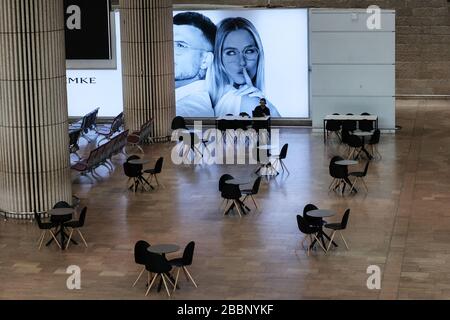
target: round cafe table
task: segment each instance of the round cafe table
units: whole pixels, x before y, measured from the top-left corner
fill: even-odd
[[[129,160],[128,163],[133,164],[139,165],[143,165],[149,163],[150,161],[151,160],[143,159],[132,159],[134,160]]]
[[[307,215],[312,217],[321,218],[330,217],[335,215],[335,212],[331,211],[332,210],[320,209],[316,209],[307,212]]]
[[[147,248],[148,251],[154,253],[164,255],[170,253],[176,252],[180,250],[180,248],[178,245],[172,244],[160,244],[156,245],[152,245]]]
[[[270,145],[262,145],[258,147],[258,149],[265,150],[273,150],[278,149],[274,146]]]
[[[239,185],[243,185],[250,184],[257,178],[246,177],[248,178],[235,178],[228,180],[225,181],[225,183],[230,184]]]
[[[335,212],[330,210],[324,209],[316,209],[307,212],[307,215],[312,217],[321,218],[331,217],[335,215]],[[324,237],[328,239],[328,241],[331,241],[331,238],[323,231],[323,227],[322,222],[319,228],[319,233],[318,231],[317,238],[321,241],[324,248],[327,248]],[[314,240],[311,245],[310,247],[311,249],[314,245],[316,240]],[[333,245],[337,247],[338,246],[333,240]]]
[[[351,134],[361,137],[373,136],[373,132],[369,131],[355,131]]]
[[[61,240],[61,249],[64,250],[65,246],[65,238],[68,238],[68,235],[65,233],[64,228],[64,223],[70,221],[72,218],[74,212],[74,208],[56,208],[52,209],[47,212],[51,217],[51,221],[57,223],[58,225],[58,230],[55,235],[56,238],[58,234],[60,234]],[[53,240],[53,238],[51,238],[46,244],[46,246],[50,245],[50,244]],[[74,244],[78,244],[77,242],[72,239],[71,240]]]
[[[338,160],[340,161],[336,161],[335,164],[345,166],[353,165],[357,165],[359,162],[355,160]]]

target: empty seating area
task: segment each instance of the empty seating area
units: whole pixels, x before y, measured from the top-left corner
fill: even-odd
[[[78,177],[79,171],[72,170],[73,192],[80,200],[71,217],[53,218],[45,213],[39,214],[39,221],[18,223],[11,220],[0,223],[1,251],[12,260],[0,261],[0,279],[6,288],[14,287],[16,298],[57,298],[67,294],[65,286],[67,262],[79,265],[86,285],[82,294],[85,299],[233,299],[238,296],[244,299],[377,299],[382,295],[389,296],[390,290],[370,291],[365,287],[368,265],[394,268],[393,277],[384,279],[383,286],[400,285],[394,291],[396,296],[407,299],[412,296],[409,286],[418,288],[413,297],[447,296],[435,287],[450,273],[442,266],[430,264],[429,260],[445,256],[447,248],[445,234],[450,231],[450,225],[439,206],[447,203],[443,189],[449,186],[445,174],[429,177],[429,165],[435,162],[436,150],[448,141],[445,134],[450,129],[432,109],[448,117],[447,105],[432,104],[424,111],[412,103],[399,108],[398,120],[403,129],[394,134],[381,134],[377,146],[383,157],[369,160],[364,156],[349,159],[345,145],[338,143],[323,144],[322,135],[305,128],[280,128],[280,145],[269,153],[276,159],[284,145],[288,145],[286,158],[282,159],[289,172],[283,173],[282,165],[275,164],[280,173],[270,179],[254,174],[260,164],[176,165],[171,159],[176,142],[143,145],[143,153],[136,149],[135,154],[144,162],[140,173],[156,189],[129,191],[123,164],[132,154],[123,155],[112,147],[128,143],[124,131],[97,147],[96,141],[87,144],[82,138],[77,152],[82,159],[88,159],[92,151],[100,154],[97,148],[111,148],[117,151],[105,164],[111,168],[91,166],[97,179],[93,181]],[[135,244],[142,239],[149,245],[144,249],[154,260],[135,258]],[[439,275],[439,279],[425,278],[404,268],[428,268],[430,274]],[[149,246],[165,251],[165,259],[148,251]],[[357,161],[351,165],[337,165],[335,161]],[[27,290],[16,289],[17,283],[27,283]],[[191,256],[188,245],[192,240],[196,248]],[[54,279],[44,287],[38,285],[47,279]],[[83,220],[81,214],[85,207],[89,208]],[[430,129],[436,121],[441,129]],[[0,297],[7,298],[8,292],[3,290]],[[446,149],[441,149],[442,155],[450,156]],[[233,178],[235,184],[224,184]],[[15,254],[19,249],[24,257]],[[232,185],[228,191],[224,185]]]

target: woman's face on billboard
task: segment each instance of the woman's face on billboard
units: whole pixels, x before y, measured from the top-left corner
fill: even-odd
[[[250,32],[244,29],[240,29],[229,33],[224,40],[222,52],[222,59],[225,70],[228,76],[235,84],[242,85],[246,83],[244,72],[244,67],[251,80],[255,77],[257,71],[259,56],[259,51],[252,35]]]

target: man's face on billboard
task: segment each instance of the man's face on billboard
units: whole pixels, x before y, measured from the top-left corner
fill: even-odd
[[[204,63],[206,53],[212,49],[205,38],[201,30],[193,26],[187,25],[174,25],[174,43],[175,65],[175,79],[177,87],[186,85],[190,83],[204,78],[205,68]]]

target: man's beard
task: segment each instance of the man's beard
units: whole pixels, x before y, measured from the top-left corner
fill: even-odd
[[[205,79],[206,74],[206,70],[199,68],[197,72],[194,75],[194,72],[188,72],[190,73],[184,72],[183,72],[177,75],[177,73],[175,73],[175,81],[182,81],[197,80],[201,80]]]

